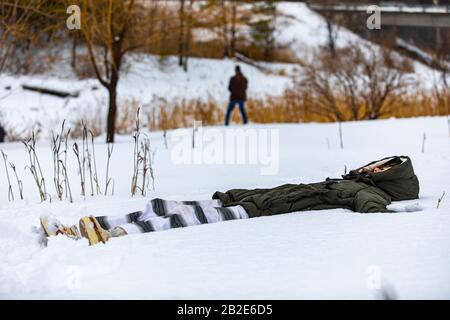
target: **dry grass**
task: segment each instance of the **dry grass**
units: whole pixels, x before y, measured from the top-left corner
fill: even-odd
[[[282,96],[270,96],[264,99],[258,98],[251,98],[247,101],[246,108],[249,120],[254,123],[289,123],[312,122],[329,122],[333,119],[315,111],[320,107],[307,93],[293,90],[286,90]],[[224,121],[224,115],[226,108],[226,103],[221,103],[210,97],[206,102],[198,99],[175,102],[166,101],[146,113],[148,129],[152,131],[159,130],[165,130],[192,126],[194,120],[202,121],[203,125],[222,125]],[[392,117],[405,118],[403,117],[435,116],[448,114],[448,109],[442,103],[442,97],[438,99],[434,94],[421,91],[417,94],[405,94],[394,96],[388,112],[383,114],[380,119]],[[351,119],[351,111],[345,106],[344,99],[339,99],[340,107],[343,111],[343,115],[347,120]],[[241,123],[239,109],[235,108],[231,120],[236,123]],[[447,95],[446,102],[450,101],[450,95]]]
[[[141,118],[142,124],[152,131],[191,127],[194,121],[201,121],[206,126],[223,124],[227,103],[218,101],[210,96],[207,100],[195,99],[176,101],[171,101],[160,99],[144,105],[141,111]],[[293,123],[316,122],[333,122],[333,117],[316,111],[321,109],[321,104],[314,100],[308,92],[289,89],[279,96],[269,96],[265,98],[254,98],[250,97],[246,104],[246,110],[250,121],[254,123]],[[415,94],[403,94],[394,96],[389,107],[391,111],[379,117],[381,119],[392,117],[403,118],[425,116],[440,116],[449,115],[450,94],[443,95],[423,90],[417,90]],[[81,139],[83,132],[83,123],[91,130],[94,136],[99,136],[105,132],[104,110],[100,103],[97,107],[81,114],[79,118],[69,123],[71,139]],[[133,99],[120,104],[117,121],[117,134],[133,134],[135,126],[135,119],[138,108],[141,106],[138,101]],[[16,132],[7,128],[8,133],[7,141],[18,141],[27,140],[33,131],[36,136],[40,135],[39,126],[25,132]],[[353,120],[351,111],[345,104],[345,98],[337,97],[339,107],[342,112],[344,120]],[[237,106],[232,114],[232,123],[243,123]]]
[[[161,100],[158,106],[146,113],[147,117],[147,126],[149,130],[165,130],[191,126],[194,120],[201,120],[204,125],[215,125],[223,122],[224,114],[224,106],[220,105],[217,101],[210,97],[205,101],[198,99],[187,100],[185,99],[179,102],[172,102],[165,100]]]
[[[135,126],[136,116],[138,112],[140,106],[138,101],[136,99],[132,99],[124,102],[119,106],[118,113],[116,121],[116,132],[119,134],[132,134]]]

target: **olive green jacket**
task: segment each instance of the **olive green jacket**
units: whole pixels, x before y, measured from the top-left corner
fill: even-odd
[[[224,192],[217,192],[213,195],[213,199],[220,199],[225,206],[231,206],[240,205],[244,207],[250,217],[273,215],[299,211],[341,208],[363,213],[380,212],[392,212],[386,208],[393,200],[415,199],[419,195],[419,182],[414,172],[410,158],[405,156],[390,157],[375,161],[355,170],[350,171],[349,175],[344,175],[342,179],[328,179],[322,182],[307,184],[286,184],[274,188],[262,189],[235,189]],[[386,171],[378,173],[359,173],[360,169],[381,161],[393,161],[400,163]]]

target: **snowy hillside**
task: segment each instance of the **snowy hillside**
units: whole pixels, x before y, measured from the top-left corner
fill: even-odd
[[[63,119],[74,122],[100,114],[106,115],[106,107],[108,99],[107,91],[94,79],[80,80],[76,78],[70,66],[70,50],[63,50],[57,54],[61,59],[44,75],[14,77],[0,74],[0,112],[9,129],[19,136],[38,123],[45,137],[49,139],[51,130],[55,130]],[[210,97],[226,105],[229,95],[227,88],[228,80],[233,73],[235,60],[190,59],[188,73],[183,72],[177,65],[177,59],[171,56],[163,64],[159,64],[159,57],[133,54],[129,56],[123,69],[118,89],[119,105],[127,105],[133,100],[148,110],[157,104],[159,99],[180,101],[184,99],[200,99],[205,100]],[[282,14],[279,20],[280,31],[277,37],[278,44],[290,46],[301,60],[310,61],[315,59],[315,52],[322,46],[326,45],[328,37],[325,21],[320,15],[312,11],[304,3],[279,3],[279,9]],[[243,73],[249,78],[249,96],[257,98],[282,94],[285,88],[292,85],[292,75],[301,73],[301,65],[289,64],[264,64],[272,73],[265,73],[250,65],[242,64]],[[439,75],[425,66],[414,62],[415,74],[411,77],[425,88],[431,88]],[[40,86],[80,93],[78,98],[59,98],[22,89],[22,84]],[[346,29],[339,27],[337,33],[337,46],[344,46],[351,43],[362,44],[367,42]]]
[[[107,91],[95,79],[83,80],[77,80],[72,73],[69,66],[63,62],[55,66],[51,75],[41,76],[23,76],[17,77],[0,75],[0,109],[6,123],[14,130],[22,127],[29,128],[37,122],[41,123],[43,129],[47,135],[64,119],[70,122],[76,121],[83,117],[97,115],[99,111],[106,115],[106,107],[108,100]],[[224,104],[229,98],[228,87],[228,81],[234,72],[234,64],[233,60],[190,59],[190,70],[187,74],[178,66],[176,57],[170,57],[162,67],[155,56],[133,55],[128,60],[128,66],[119,83],[119,102],[122,106],[134,100],[145,107],[151,107],[158,103],[158,99],[165,99],[169,101],[181,101],[185,99],[199,99],[206,100],[211,97]],[[280,95],[286,86],[290,85],[292,79],[288,76],[281,76],[264,73],[252,66],[242,65],[243,71],[250,80],[248,95],[255,97],[263,97],[267,95]],[[61,98],[29,91],[22,89],[23,84],[80,93],[79,98]],[[285,70],[289,75],[293,71],[294,65],[276,64],[270,66],[275,70]]]
[[[279,21],[281,31],[277,40],[281,44],[288,44],[292,45],[294,50],[299,58],[307,60],[311,58],[311,54],[321,46],[327,46],[329,36],[325,19],[319,14],[309,9],[305,3],[295,3],[283,2],[278,4],[278,8],[281,13]],[[365,41],[355,34],[343,27],[335,26],[336,30],[336,47],[343,47],[352,43],[360,43]]]
[[[76,197],[74,204],[63,201],[39,204],[35,185],[25,167],[28,158],[21,143],[0,145],[14,164],[24,184],[25,201],[7,202],[8,189],[4,169],[0,173],[0,298],[157,298],[246,299],[269,298],[353,298],[372,299],[381,297],[381,288],[399,298],[450,298],[450,292],[450,182],[450,154],[447,119],[440,117],[343,123],[344,149],[340,150],[337,124],[252,125],[247,128],[259,132],[269,129],[279,133],[279,150],[270,161],[277,170],[274,175],[261,175],[260,169],[268,164],[238,165],[177,165],[172,153],[176,143],[169,139],[169,150],[165,149],[161,132],[150,134],[152,146],[157,150],[155,160],[156,190],[148,196],[182,200],[209,199],[214,191],[235,188],[269,187],[281,184],[320,181],[327,177],[337,177],[345,171],[389,155],[410,155],[421,184],[420,199],[391,204],[390,208],[401,212],[390,214],[359,214],[343,210],[313,211],[214,224],[113,239],[106,245],[89,247],[86,240],[75,241],[62,237],[50,238],[47,248],[40,245],[36,231],[40,214],[51,213],[66,223],[76,223],[82,215],[117,215],[143,209],[147,199],[129,197],[132,168],[132,137],[121,136],[111,159],[111,174],[115,182],[115,197]],[[42,142],[36,148],[53,198],[51,152],[47,143]],[[106,145],[100,141],[96,144],[97,162],[100,169],[100,182],[105,180]],[[74,194],[79,194],[79,183],[74,156],[70,154],[69,175]],[[237,128],[204,128],[224,133]],[[437,201],[444,190],[447,194],[437,210]],[[405,212],[405,206],[424,209],[417,212]],[[422,137],[425,132],[427,140],[422,154]]]

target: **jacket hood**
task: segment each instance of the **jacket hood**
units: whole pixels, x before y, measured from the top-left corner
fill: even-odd
[[[349,174],[343,176],[344,179],[353,179],[373,185],[381,189],[389,195],[391,196],[392,200],[397,201],[402,200],[417,199],[419,195],[419,182],[417,176],[415,175],[411,159],[407,156],[391,156],[367,164],[357,169],[349,171]],[[385,171],[376,173],[372,172],[375,167],[386,164],[393,166]]]

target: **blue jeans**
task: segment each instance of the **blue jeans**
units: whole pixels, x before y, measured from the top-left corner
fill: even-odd
[[[245,101],[243,100],[231,100],[228,105],[227,112],[226,111],[225,125],[227,126],[229,125],[230,117],[237,103],[239,106],[240,112],[242,116],[244,125],[245,123],[246,125],[248,121],[247,116],[245,110]]]

